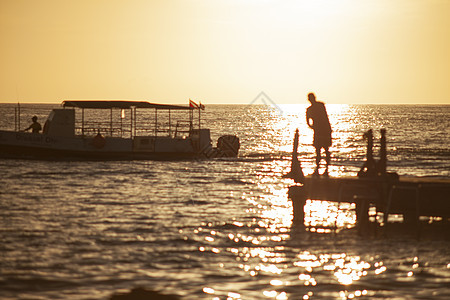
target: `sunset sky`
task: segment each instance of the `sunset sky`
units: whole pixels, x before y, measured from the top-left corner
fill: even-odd
[[[34,1],[14,0],[0,0],[0,102],[60,102],[65,99],[119,99],[142,100],[165,103],[187,103],[190,97],[206,104],[223,103],[250,103],[262,90],[276,103],[306,103],[306,94],[312,90],[325,103],[399,103],[450,104],[450,0],[173,0],[38,0]]]

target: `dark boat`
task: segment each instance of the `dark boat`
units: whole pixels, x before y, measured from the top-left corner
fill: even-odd
[[[94,160],[136,160],[140,159],[167,160],[225,157],[236,157],[239,149],[239,140],[236,136],[230,135],[221,136],[218,140],[217,147],[213,147],[210,136],[210,130],[201,127],[201,111],[205,107],[196,105],[190,106],[159,104],[142,101],[112,101],[90,100],[70,101],[62,101],[62,107],[51,111],[43,127],[42,133],[30,133],[17,130],[12,131],[0,130],[0,157],[7,158],[19,158],[61,160],[81,159]],[[20,120],[20,109],[15,118]]]

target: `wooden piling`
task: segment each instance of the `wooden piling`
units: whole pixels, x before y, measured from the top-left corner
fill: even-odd
[[[384,176],[387,172],[387,156],[386,133],[386,129],[381,129],[380,132],[381,132],[380,147],[380,159],[378,163],[378,175]]]
[[[304,207],[306,203],[307,197],[307,192],[304,187],[305,186],[291,186],[289,189],[289,198],[291,199],[293,208],[293,220],[294,224],[301,225],[305,224],[304,223],[304,219],[305,215],[304,212]]]
[[[355,203],[356,209],[355,211],[356,215],[356,226],[359,234],[362,234],[367,232],[369,224],[369,212],[370,204],[375,199],[371,197],[355,195],[353,198],[353,202]]]

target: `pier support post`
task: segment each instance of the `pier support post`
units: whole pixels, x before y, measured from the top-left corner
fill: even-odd
[[[356,224],[357,230],[359,234],[365,234],[367,231],[369,224],[369,212],[370,200],[372,200],[365,197],[359,197],[355,195],[353,200],[354,200],[356,207]]]
[[[304,207],[306,203],[307,196],[306,189],[302,186],[290,186],[289,189],[288,195],[292,202],[293,208],[293,220],[294,224],[299,225],[303,225],[304,223],[304,219],[305,215],[304,211]]]
[[[378,171],[379,175],[385,176],[387,171],[387,158],[386,139],[386,129],[381,129],[380,132],[381,132],[380,147],[380,159],[378,163]]]

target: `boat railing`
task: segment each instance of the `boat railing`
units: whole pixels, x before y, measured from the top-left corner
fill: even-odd
[[[191,125],[193,125],[191,121],[177,121],[176,127],[175,130],[174,137],[176,137],[180,134],[188,135],[192,132],[193,126]]]
[[[188,121],[177,121],[174,125],[174,122],[159,122],[156,124],[150,124],[143,122],[136,123],[136,128],[133,133],[129,123],[128,125],[104,122],[85,121],[84,123],[77,123],[75,129],[75,134],[81,136],[93,136],[99,133],[105,136],[116,137],[146,136],[166,136],[170,137],[189,136],[193,128],[192,122]]]
[[[79,128],[75,128],[75,133],[76,135],[87,136],[94,136],[99,133],[105,136],[118,137],[124,137],[129,136],[130,131],[125,130],[122,128],[117,127],[113,128],[88,127],[83,128],[83,130],[80,126]]]
[[[169,122],[169,120],[160,120],[157,122],[150,122],[152,123],[144,122],[137,122],[135,131],[134,136],[155,136],[172,137],[176,137],[180,134],[189,135],[192,130],[193,126],[191,121],[181,121],[179,120],[175,123],[174,119]]]
[[[95,135],[99,133],[106,136],[117,137],[124,137],[131,136],[131,129],[129,125],[125,127],[125,124],[105,122],[86,121],[83,123],[77,121],[75,128],[75,134],[83,136],[91,136]]]

